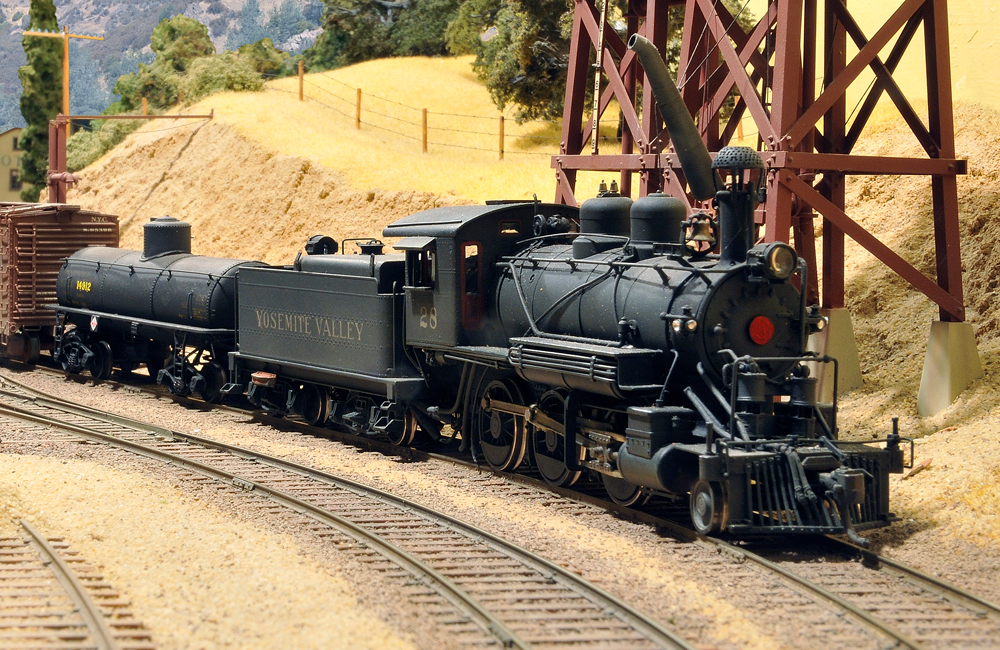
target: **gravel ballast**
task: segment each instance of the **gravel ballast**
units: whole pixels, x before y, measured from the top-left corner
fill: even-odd
[[[3,534],[18,534],[14,522],[22,517],[50,536],[64,536],[132,600],[132,610],[149,626],[158,648],[273,648],[279,645],[291,648],[414,648],[412,643],[359,606],[356,594],[334,566],[323,565],[308,556],[293,538],[236,518],[158,478],[126,469],[113,469],[96,462],[0,453],[0,520]]]
[[[572,505],[555,495],[510,484],[505,479],[436,461],[411,463],[319,437],[280,431],[239,414],[186,409],[165,399],[114,390],[107,384],[92,386],[66,380],[55,374],[19,374],[19,379],[82,403],[102,406],[150,422],[235,444],[335,473],[413,499],[483,527],[562,564],[658,619],[703,648],[823,648],[840,643],[867,648],[857,630],[830,612],[814,606],[764,572],[699,544],[686,544],[658,534],[648,526],[628,523],[592,507]],[[432,647],[422,633],[416,642],[424,647]]]

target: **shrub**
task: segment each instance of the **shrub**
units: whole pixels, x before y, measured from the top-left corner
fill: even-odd
[[[288,53],[275,48],[270,38],[265,38],[254,43],[241,46],[238,50],[239,59],[248,61],[255,70],[262,75],[275,76],[287,76],[291,71],[286,64],[291,58]]]
[[[94,162],[115,146],[121,142],[142,124],[137,120],[113,120],[101,121],[95,120],[91,122],[92,130],[80,130],[70,138],[67,144],[67,169],[72,172],[82,169]]]
[[[139,63],[139,72],[121,76],[116,82],[113,92],[121,96],[120,105],[124,111],[134,111],[141,107],[143,96],[147,99],[148,104],[157,108],[165,108],[177,103],[181,77],[169,67],[154,64],[150,66]]]
[[[249,60],[242,58],[232,51],[215,56],[196,59],[191,64],[181,83],[185,96],[185,101],[193,103],[213,93],[227,90],[236,91],[258,91],[263,89],[263,82],[260,75]]]

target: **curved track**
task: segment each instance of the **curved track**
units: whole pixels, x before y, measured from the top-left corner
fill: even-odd
[[[414,602],[421,602],[459,640],[469,644],[521,648],[561,647],[571,644],[604,648],[691,648],[684,640],[573,573],[489,533],[422,506],[366,486],[273,457],[70,404],[3,378],[0,393],[0,415],[55,426],[72,434],[114,445],[265,497],[318,521],[335,541],[359,559],[406,581]]]
[[[848,615],[894,640],[898,647],[916,649],[974,648],[995,648],[1000,637],[1000,607],[915,569],[834,538],[820,538],[807,550],[791,548],[785,540],[755,553],[746,548],[726,544],[725,549],[778,573],[803,588],[840,608]]]
[[[152,650],[151,637],[126,609],[126,605],[101,575],[75,554],[61,538],[49,540],[27,522],[21,519],[20,523],[28,538],[0,538],[0,554],[3,570],[0,574],[0,643],[3,647],[44,649],[53,648],[95,648],[99,650]]]
[[[530,497],[538,488],[570,499],[563,506],[569,510],[578,509],[581,502],[610,511],[623,518],[653,525],[675,537],[709,544],[740,562],[751,562],[774,574],[775,580],[803,595],[814,604],[855,621],[883,644],[905,648],[993,648],[1000,637],[1000,607],[914,569],[834,538],[811,538],[808,545],[802,543],[804,538],[768,540],[767,544],[731,544],[724,540],[701,537],[657,508],[636,509],[619,506],[595,493],[584,493],[568,489],[553,489],[541,480],[521,474],[500,474],[513,483],[502,486],[505,491]],[[314,434],[318,432],[342,442],[412,459],[433,458],[474,468],[475,464],[455,457],[395,446],[386,442],[254,414],[262,421],[280,428]],[[177,400],[189,405],[201,405],[191,400]],[[251,411],[222,407],[248,415]],[[495,475],[490,470],[484,477]]]

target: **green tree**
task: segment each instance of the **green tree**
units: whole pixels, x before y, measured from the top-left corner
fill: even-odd
[[[232,52],[226,52],[212,57],[204,57],[193,61],[187,74],[183,77],[182,86],[185,90],[186,101],[197,101],[213,93],[226,90],[237,91],[260,91],[263,87],[263,82],[251,59]]]
[[[215,48],[209,36],[207,27],[196,20],[187,17],[182,14],[178,14],[159,23],[151,34],[151,49],[158,55],[154,65],[167,66],[178,72],[184,72],[194,59],[214,54]]]
[[[472,67],[489,90],[496,105],[503,111],[509,104],[516,107],[516,118],[520,121],[535,119],[554,119],[562,115],[567,74],[574,5],[573,0],[465,0],[455,19],[449,24],[446,35],[449,50],[455,54],[477,54]],[[666,55],[667,64],[675,73],[681,44],[683,20],[683,6],[671,8]],[[753,23],[753,17],[734,0],[723,0],[723,4],[737,17],[741,27],[748,29]],[[625,8],[626,0],[609,0],[609,15],[621,15]]]
[[[566,82],[573,4],[572,0],[468,0],[448,30],[449,47],[456,53],[475,52],[474,70],[487,87],[494,101],[501,110],[512,104],[517,106],[516,118],[520,121],[543,118],[554,118],[561,115]],[[495,29],[495,34],[483,41],[479,35]]]
[[[38,37],[24,37],[24,48],[28,64],[19,69],[18,73],[23,89],[20,102],[21,112],[26,122],[26,126],[20,137],[19,146],[24,152],[21,157],[20,175],[23,185],[21,193],[22,201],[37,202],[41,188],[46,184],[48,149],[48,123],[61,111],[62,63],[62,43],[57,39]],[[31,0],[29,13],[31,29],[57,31],[56,10],[52,0]]]
[[[284,0],[280,6],[271,14],[267,22],[266,31],[272,40],[280,45],[285,43],[294,36],[313,27],[308,21],[298,3],[294,0]]]
[[[265,38],[255,43],[241,46],[238,50],[239,59],[246,62],[260,75],[281,76],[292,73],[287,65],[291,58],[289,54],[274,47],[270,38]]]
[[[447,53],[445,34],[448,25],[456,16],[461,4],[461,0],[417,0],[395,24],[391,31],[391,45],[395,56],[439,56]]]
[[[447,52],[444,36],[446,26],[456,18],[462,0],[324,0],[326,8],[323,18],[323,32],[312,47],[303,53],[310,68],[319,69],[336,67],[387,56],[441,55]]]
[[[155,108],[165,108],[178,102],[181,77],[195,60],[214,54],[215,50],[209,37],[207,27],[194,19],[178,14],[161,22],[153,31],[151,37],[151,48],[157,57],[152,64],[139,63],[139,72],[118,77],[113,93],[121,95],[121,100],[108,109],[116,112],[125,112],[137,109],[145,98]]]

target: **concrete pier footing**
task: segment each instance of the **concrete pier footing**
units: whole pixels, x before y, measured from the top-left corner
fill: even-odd
[[[828,355],[838,360],[838,392],[841,393],[862,386],[862,376],[857,346],[855,341],[851,316],[846,308],[822,309],[823,315],[829,319],[827,327],[821,332],[811,335],[809,341],[809,349],[821,356]],[[827,403],[832,402],[834,386],[834,364],[809,363],[813,374],[818,379],[817,396],[820,402]]]
[[[983,375],[972,325],[966,322],[949,322],[937,321],[932,323],[930,333],[917,401],[917,409],[920,416],[932,415],[948,407],[972,382]]]

